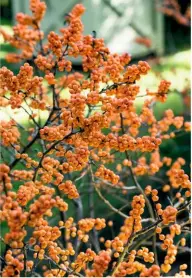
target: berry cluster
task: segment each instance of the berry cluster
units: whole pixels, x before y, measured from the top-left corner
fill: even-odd
[[[191,190],[186,161],[180,157],[171,159],[162,153],[162,145],[166,140],[173,139],[181,132],[190,132],[190,123],[181,115],[176,115],[168,108],[160,119],[155,116],[153,107],[158,102],[165,102],[169,93],[170,81],[162,80],[156,90],[144,89],[144,95],[140,95],[139,80],[147,75],[150,69],[149,62],[143,61],[130,65],[130,54],[112,54],[102,38],[97,38],[95,31],[92,35],[84,35],[81,18],[86,8],[81,4],[75,5],[71,12],[65,15],[65,23],[58,33],[50,31],[46,37],[41,29],[41,23],[47,7],[45,1],[30,0],[31,16],[20,13],[16,16],[16,25],[11,36],[0,28],[4,40],[19,50],[15,53],[7,55],[7,62],[22,63],[17,74],[5,67],[0,68],[0,105],[13,113],[21,112],[27,123],[23,126],[23,118],[17,121],[12,119],[0,121],[2,160],[0,167],[0,220],[7,229],[2,231],[1,277],[37,276],[52,277],[75,277],[79,276],[94,277],[128,277],[136,274],[142,277],[157,277],[174,273],[173,264],[177,259],[177,253],[187,248],[190,225],[189,215]],[[76,72],[71,61],[78,57],[81,59],[83,73]],[[185,277],[188,270],[188,264],[181,263],[176,277]],[[139,114],[135,105],[136,98],[146,96]]]

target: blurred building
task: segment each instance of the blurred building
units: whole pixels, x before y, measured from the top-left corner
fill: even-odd
[[[126,52],[130,53],[133,57],[137,57],[146,55],[152,53],[159,55],[163,54],[164,50],[163,23],[163,15],[156,10],[155,1],[151,0],[84,0],[80,1],[74,0],[46,0],[47,7],[48,7],[46,15],[42,23],[42,29],[47,33],[52,30],[58,31],[64,21],[64,15],[69,12],[75,4],[82,3],[86,7],[86,11],[82,18],[85,28],[84,34],[91,34],[93,30],[96,31],[97,37],[102,37],[112,52],[122,53]],[[12,3],[13,16],[18,12],[29,13],[29,0],[14,0]]]

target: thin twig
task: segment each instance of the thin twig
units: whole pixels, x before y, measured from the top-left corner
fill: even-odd
[[[94,182],[94,187],[99,196],[110,209],[121,216],[126,219],[127,217],[128,219],[128,216],[122,212],[118,209],[117,209],[106,199],[105,198],[102,194],[98,187],[99,186],[95,183]]]
[[[132,179],[135,185],[143,196],[145,200],[145,202],[147,206],[150,216],[155,222],[155,216],[151,204],[144,191],[137,180],[135,174],[134,176],[133,170],[131,166],[128,166],[128,168],[130,172]],[[154,234],[153,239],[153,250],[155,257],[155,261],[157,265],[158,263],[156,248],[156,234]],[[120,113],[121,129],[122,127],[123,134],[125,134],[125,130],[123,121],[123,117],[122,113]],[[126,158],[131,161],[131,159],[128,153],[128,151],[125,151]]]
[[[163,222],[162,218],[156,221],[156,222],[151,225],[147,227],[142,229],[142,230],[137,232],[130,236],[130,237],[128,241],[126,246],[125,247],[123,252],[119,258],[119,259],[116,265],[111,274],[111,276],[114,276],[116,272],[117,272],[120,265],[123,261],[125,256],[128,252],[130,247],[135,239],[141,235],[143,235],[157,227],[157,225]],[[190,201],[179,208],[177,214],[178,214],[187,208],[191,203],[191,201]]]

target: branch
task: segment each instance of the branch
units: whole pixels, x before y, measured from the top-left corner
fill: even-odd
[[[39,137],[40,139],[40,130],[39,128],[36,134],[32,140],[24,147],[21,153],[22,154],[26,152],[34,143]],[[18,158],[16,158],[9,166],[11,170],[18,162],[19,162],[21,158],[16,159]],[[42,128],[44,128],[47,124],[51,118],[54,113],[54,111],[53,109],[50,113],[48,118],[46,122]]]
[[[119,258],[117,265],[116,265],[111,274],[111,276],[115,276],[114,275],[117,271],[120,265],[123,261],[125,256],[129,251],[129,249],[132,243],[135,239],[141,235],[143,235],[157,227],[157,225],[158,225],[164,221],[161,219],[159,219],[153,224],[148,227],[145,228],[140,231],[137,232],[132,235],[131,235],[123,252]],[[179,208],[177,214],[178,214],[187,208],[191,203],[191,201],[190,201]]]
[[[145,202],[147,206],[150,216],[155,222],[155,216],[151,204],[144,191],[138,182],[135,175],[134,176],[133,170],[131,166],[128,166],[128,168],[130,172],[132,178],[135,185],[143,196],[145,200]],[[158,264],[157,257],[156,246],[155,248],[156,242],[156,234],[154,234],[153,239],[153,250],[155,257],[156,264]],[[125,134],[125,130],[123,122],[123,116],[121,112],[120,114],[121,126],[123,133],[124,134]],[[128,151],[125,151],[126,158],[129,160],[131,160],[130,155],[129,157]]]
[[[105,199],[105,198],[102,194],[98,187],[98,186],[95,182],[95,181],[94,177],[93,172],[90,164],[90,169],[93,185],[94,183],[94,187],[99,196],[110,209],[124,218],[128,218],[128,216],[127,215],[123,213],[119,210],[114,207],[113,206],[109,201]]]
[[[94,190],[93,186],[90,181],[89,184],[89,190],[88,194],[89,192],[88,198],[89,206],[90,216],[91,218],[95,218],[94,209]],[[98,233],[94,227],[92,231],[91,230],[92,236],[92,242],[94,246],[97,253],[99,253],[100,249],[100,246],[98,238]]]
[[[79,130],[75,132],[71,131],[68,135],[65,136],[61,139],[52,144],[43,154],[43,155],[40,160],[39,163],[39,164],[35,170],[34,177],[33,176],[33,181],[35,181],[38,169],[42,166],[42,162],[44,158],[46,155],[47,154],[56,146],[61,142],[66,139],[67,139],[71,136],[77,133],[82,132],[82,130]]]

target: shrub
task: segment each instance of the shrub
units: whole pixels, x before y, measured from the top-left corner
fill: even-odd
[[[1,240],[5,245],[1,258],[2,266],[1,273],[3,277],[36,276],[42,275],[47,277],[80,276],[96,277],[109,276],[126,276],[157,277],[169,273],[178,276],[185,276],[186,264],[179,265],[174,274],[172,268],[177,257],[177,253],[185,249],[187,232],[190,226],[189,210],[190,204],[190,183],[189,178],[182,168],[186,161],[180,157],[175,160],[161,155],[161,144],[183,132],[189,132],[190,124],[181,116],[175,116],[170,109],[166,110],[162,119],[157,120],[153,113],[153,108],[156,103],[166,101],[170,85],[170,81],[162,80],[155,93],[148,90],[142,95],[137,81],[148,73],[150,66],[146,61],[140,61],[135,65],[130,65],[130,55],[111,54],[102,39],[97,38],[95,33],[91,35],[83,35],[83,26],[81,16],[85,9],[81,4],[76,5],[66,17],[66,22],[59,35],[52,31],[48,35],[45,41],[40,25],[46,10],[46,4],[38,0],[30,0],[31,16],[20,13],[16,16],[17,24],[14,28],[12,37],[1,30],[4,39],[21,51],[7,56],[8,62],[23,63],[17,75],[5,67],[0,68],[1,91],[1,106],[17,111],[26,113],[29,123],[23,128],[21,118],[19,122],[12,118],[8,121],[1,121],[2,154],[1,173],[1,189],[2,195],[0,216],[4,230]],[[83,73],[73,71],[72,58],[81,57]],[[145,98],[141,113],[136,113],[135,100],[138,96]],[[111,200],[111,196],[125,200],[126,205],[120,208],[118,203]],[[117,220],[107,216],[102,205],[117,216]],[[42,119],[42,112],[47,112],[48,118]],[[151,238],[150,246],[146,245]],[[155,186],[151,183],[156,180]]]

